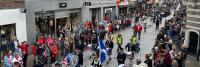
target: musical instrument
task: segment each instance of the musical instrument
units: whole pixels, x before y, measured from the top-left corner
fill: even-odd
[[[69,54],[64,58],[64,61],[68,63],[70,66],[70,67],[74,67],[78,64],[78,60],[79,60],[77,55]]]

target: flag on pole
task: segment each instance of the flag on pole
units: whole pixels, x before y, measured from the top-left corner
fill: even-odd
[[[107,50],[105,44],[104,44],[102,39],[99,38],[98,40],[99,48],[100,46],[99,52],[100,58],[99,63],[101,64],[106,60]]]

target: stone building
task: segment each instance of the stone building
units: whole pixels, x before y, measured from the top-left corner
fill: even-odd
[[[188,46],[188,49],[189,53],[190,53],[195,56],[197,56],[197,55],[200,51],[200,42],[199,44],[200,38],[200,1],[198,0],[183,0],[183,4],[187,6],[187,20],[186,25],[185,44],[189,45]]]

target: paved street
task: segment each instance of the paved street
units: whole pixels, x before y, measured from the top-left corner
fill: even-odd
[[[141,46],[141,51],[135,55],[135,58],[141,58],[143,61],[144,59],[145,54],[152,52],[151,51],[152,46],[153,48],[155,38],[158,32],[159,31],[155,30],[155,26],[153,23],[152,26],[149,28],[148,28],[146,33],[142,32],[141,39],[140,44],[141,42],[140,48]],[[123,41],[123,47],[125,47],[125,46],[129,41],[133,33],[132,32],[132,28],[128,28],[125,30],[123,30],[118,33],[121,33],[122,35],[124,43]],[[115,67],[117,66],[117,62],[116,59],[113,58],[116,58],[117,54],[116,52],[117,50],[117,46],[116,41],[114,47],[112,58],[112,59],[109,64],[104,63],[103,66],[104,67]],[[85,51],[84,54],[84,64],[83,66],[89,67],[92,61],[93,60],[88,58],[91,56],[92,52],[90,51]],[[128,65],[128,61],[130,60],[126,60],[126,65]],[[115,34],[115,39],[117,35],[118,34]]]
[[[138,58],[142,59],[142,63],[144,60],[145,54],[150,53],[152,48],[154,45],[155,39],[159,31],[155,29],[155,24],[150,21],[150,19],[146,19],[146,21],[151,23],[152,27],[151,25],[148,29],[147,27],[147,31],[146,33],[142,32],[141,37],[140,46],[140,50],[141,48],[140,52],[135,54],[135,58]],[[133,33],[132,28],[128,28],[125,30],[123,30],[118,33],[121,33],[122,35],[124,43],[123,41],[123,47],[125,47],[125,46],[129,41]],[[117,49],[117,45],[115,40],[115,43],[113,51],[112,59],[108,65],[106,62],[103,64],[103,67],[116,67],[117,65],[117,60],[115,59],[117,56],[117,52],[116,54]],[[93,59],[89,59],[92,53],[91,51],[85,51],[84,54],[84,65],[82,66],[86,67],[90,67],[92,60]],[[164,26],[164,21],[169,19],[173,17],[174,13],[173,9],[171,12],[171,13],[172,14],[167,17],[163,18],[162,25],[161,23],[160,28]],[[130,64],[128,59],[126,59],[125,65],[128,66]],[[135,63],[135,59],[133,60],[133,64]],[[116,32],[115,37],[116,39],[117,34]]]

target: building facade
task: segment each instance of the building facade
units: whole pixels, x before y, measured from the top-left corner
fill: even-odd
[[[38,33],[38,36],[40,33],[47,34],[52,34],[56,36],[61,36],[57,34],[58,30],[58,27],[66,27],[64,28],[72,30],[72,27],[76,27],[80,22],[81,20],[81,16],[82,0],[26,0],[25,3],[26,8],[27,10],[26,14],[27,22],[27,29],[30,29],[26,32],[28,32],[28,38],[29,42],[35,42]]]
[[[82,22],[92,21],[93,22],[99,22],[103,21],[105,16],[109,16],[109,17],[111,20],[114,19],[114,18],[117,14],[117,10],[118,10],[116,6],[116,0],[82,0],[84,5],[83,4],[82,11]],[[87,5],[86,3],[91,3]]]
[[[26,30],[27,32],[26,26],[27,28],[26,23],[26,19],[25,14],[23,8],[24,10],[24,0],[3,0],[3,1],[1,0],[0,3],[0,41],[1,45],[5,44],[12,40],[15,37],[20,41],[18,42],[27,41],[27,34]]]
[[[185,37],[185,41],[184,41],[187,46],[188,44],[188,49],[189,53],[191,53],[193,55],[198,56],[198,54],[200,51],[200,42],[199,44],[200,38],[200,1],[198,0],[183,0],[183,4],[187,6],[187,17],[186,28]]]

